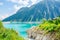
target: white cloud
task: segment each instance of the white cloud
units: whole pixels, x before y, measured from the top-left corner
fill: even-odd
[[[22,7],[27,7],[25,6],[29,7],[34,4],[42,0],[8,0],[9,2],[18,3],[13,6],[15,10],[17,10],[21,8]],[[30,2],[31,2],[31,3],[30,4]]]
[[[26,6],[28,5],[29,0],[7,0],[14,3],[15,3]]]
[[[8,2],[17,3],[12,7],[15,7],[13,8],[17,10],[20,9],[22,7],[27,7],[25,6],[29,7],[34,4],[40,1],[43,1],[41,0],[8,0]],[[30,4],[30,2],[31,2],[31,3]]]
[[[3,5],[2,1],[1,3],[0,1],[0,6]]]
[[[14,13],[16,13],[19,9],[23,7],[23,6],[14,5],[13,9],[14,8],[13,14]]]
[[[15,12],[21,8],[23,7],[27,7],[25,6],[29,7],[33,4],[34,4],[38,1],[36,0],[9,0],[10,2],[17,3],[17,4],[13,6],[15,10]],[[29,2],[32,2],[30,6],[29,3]],[[17,5],[18,4],[20,5]]]
[[[22,6],[29,6],[34,4],[38,2],[39,1],[43,1],[41,0],[7,0],[10,2],[16,3]],[[31,4],[28,3],[31,2]]]
[[[19,8],[20,10],[20,6],[14,5],[14,9],[18,10]]]
[[[34,4],[38,1],[36,0],[31,0],[33,5]]]

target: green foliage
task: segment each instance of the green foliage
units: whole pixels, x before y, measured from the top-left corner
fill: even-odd
[[[0,21],[0,28],[3,27],[2,21]]]
[[[60,29],[60,17],[58,17],[52,20],[44,20],[42,24],[39,25],[39,28],[42,30],[49,32],[53,32],[57,31],[57,33]]]
[[[39,29],[45,31],[45,33],[43,34],[54,33],[55,40],[60,40],[60,17],[58,17],[52,20],[44,20],[42,24],[39,25]]]
[[[0,20],[0,40],[24,40],[24,38],[23,38],[20,36],[19,36],[17,32],[11,29],[5,29],[3,26],[2,22]]]

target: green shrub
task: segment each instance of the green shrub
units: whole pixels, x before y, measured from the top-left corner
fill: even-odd
[[[50,32],[56,32],[54,31],[58,32],[60,29],[60,17],[58,17],[52,20],[44,20],[42,24],[39,25],[39,28],[42,30]]]
[[[43,33],[46,34],[50,33],[54,34],[55,40],[60,40],[60,17],[58,17],[52,20],[44,20],[42,24],[39,25],[39,29],[45,32]]]
[[[0,20],[0,40],[24,40],[24,38],[23,38],[20,36],[19,36],[17,32],[11,29],[8,29],[4,28],[2,22]]]

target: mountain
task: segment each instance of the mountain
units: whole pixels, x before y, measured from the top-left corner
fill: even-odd
[[[3,21],[18,21],[25,22],[29,22],[32,21],[30,22],[34,21],[37,22],[35,21],[39,21],[43,18],[50,19],[56,18],[54,17],[60,16],[60,2],[59,1],[51,0],[46,0],[42,1],[36,4],[31,6],[32,7],[24,7],[20,9],[16,12],[17,13],[9,17],[4,19]]]

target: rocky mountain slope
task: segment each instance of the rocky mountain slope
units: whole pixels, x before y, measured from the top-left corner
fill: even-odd
[[[43,18],[50,19],[52,19],[58,16],[60,16],[60,2],[53,0],[44,0],[40,2],[28,8],[29,7],[24,7],[17,11],[16,14],[13,15],[9,17],[4,19],[3,21],[17,21],[26,22],[35,21],[33,22],[39,21]]]

